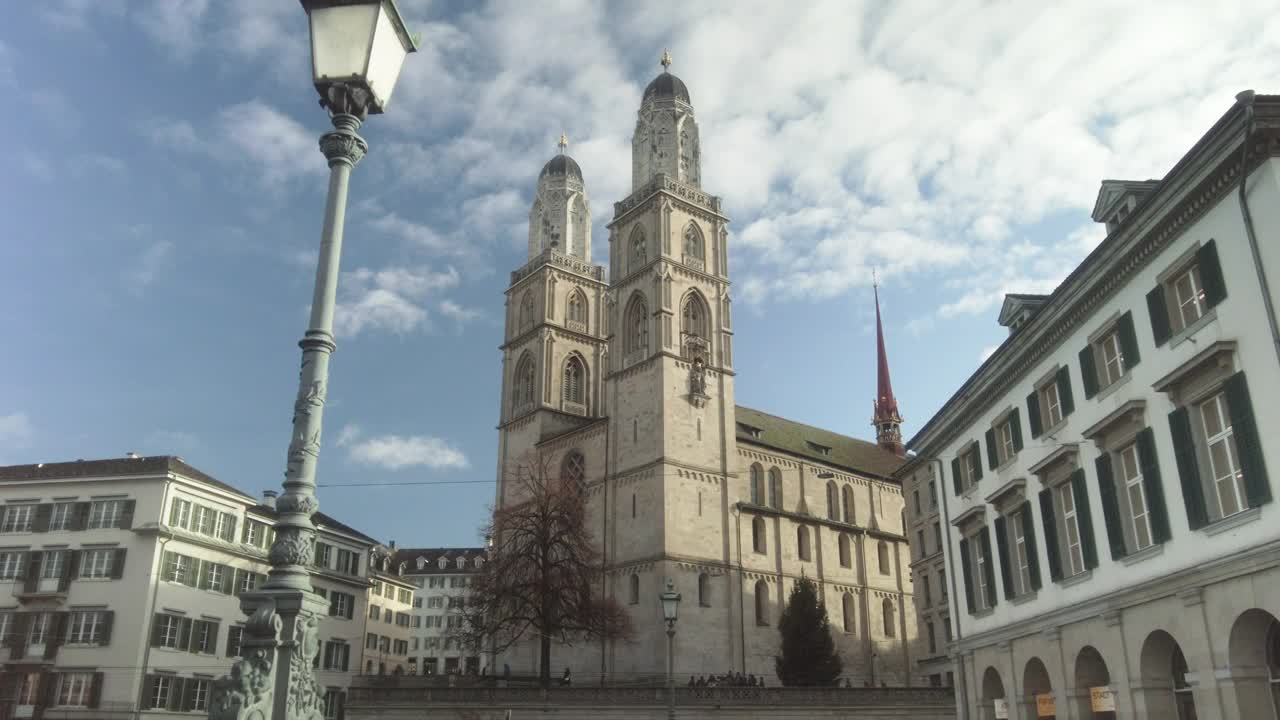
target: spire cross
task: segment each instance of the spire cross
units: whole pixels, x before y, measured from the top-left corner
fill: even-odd
[[[568,140],[566,135],[562,133],[560,137],[558,143],[559,151],[562,155],[566,149],[568,144]]]
[[[663,53],[660,60],[660,64],[664,67],[664,72],[667,72],[669,67],[672,63],[672,58],[669,52],[664,49]]]

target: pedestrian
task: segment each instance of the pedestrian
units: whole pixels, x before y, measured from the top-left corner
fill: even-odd
[[[562,676],[560,685],[564,686],[571,686],[571,679],[570,668],[566,667]]]
[[[691,675],[689,679],[688,686],[689,688],[693,688],[696,687],[696,681],[693,675]]]

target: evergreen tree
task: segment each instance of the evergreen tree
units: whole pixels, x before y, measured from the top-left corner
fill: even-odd
[[[812,580],[802,577],[793,587],[779,624],[781,639],[781,654],[775,658],[776,673],[784,686],[829,686],[835,684],[843,669],[842,659],[835,649],[825,605],[818,597],[816,585]]]

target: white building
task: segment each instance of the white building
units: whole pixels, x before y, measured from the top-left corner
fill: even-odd
[[[0,718],[177,718],[205,714],[213,679],[226,674],[238,651],[244,620],[237,595],[262,583],[269,569],[266,554],[272,535],[274,492],[260,501],[172,457],[130,458],[0,467],[0,583],[12,583],[7,603],[0,598],[0,634],[7,652],[0,656]],[[315,588],[330,600],[330,614],[320,625],[319,681],[328,688],[326,716],[336,719],[342,716],[342,697],[359,665],[370,586],[368,559],[381,551],[373,539],[325,515],[314,516],[319,529]]]
[[[937,478],[956,637],[952,647],[964,718],[1148,718],[1152,720],[1275,720],[1280,711],[1280,512],[1273,500],[1280,463],[1280,434],[1280,333],[1274,312],[1280,280],[1280,97],[1245,97],[1219,120],[1160,181],[1104,181],[1092,217],[1107,226],[1108,236],[1050,296],[1009,296],[1000,317],[1009,337],[908,444],[918,455],[898,473],[915,487],[931,474]]]
[[[414,586],[412,632],[409,642],[409,667],[424,675],[493,672],[488,656],[476,649],[466,647],[457,634],[463,628],[462,608],[472,577],[481,571],[487,556],[484,548],[414,548],[397,550],[393,559],[403,570],[403,579]]]

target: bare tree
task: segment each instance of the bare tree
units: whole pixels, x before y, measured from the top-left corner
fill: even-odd
[[[628,613],[613,599],[601,596],[602,561],[585,520],[585,490],[573,481],[552,476],[548,468],[551,459],[542,457],[507,470],[507,504],[495,510],[483,533],[492,540],[489,558],[473,581],[463,612],[465,641],[479,647],[488,644],[499,653],[521,641],[537,638],[540,644],[540,681],[543,687],[550,687],[552,642],[570,645],[580,641],[631,638],[632,628]]]

